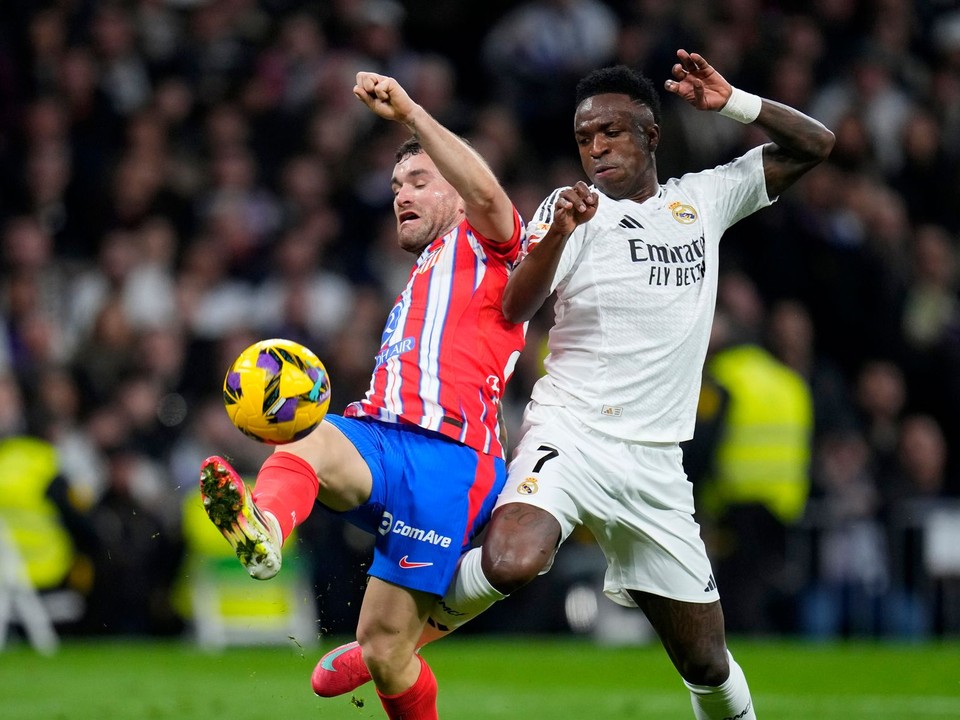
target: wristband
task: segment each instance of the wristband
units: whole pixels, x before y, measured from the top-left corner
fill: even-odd
[[[719,114],[745,124],[753,122],[759,115],[762,105],[762,98],[758,96],[733,87],[731,94],[723,108],[719,109]]]

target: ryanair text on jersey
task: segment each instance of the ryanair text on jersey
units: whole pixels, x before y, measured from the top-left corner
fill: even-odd
[[[683,286],[695,284],[701,280],[705,271],[704,252],[705,240],[702,236],[688,243],[674,247],[668,245],[647,243],[641,238],[629,238],[631,261],[639,263],[650,262],[649,284],[660,286],[670,285]]]
[[[380,366],[388,360],[401,354],[414,349],[415,345],[415,338],[411,337],[406,337],[399,341],[380,351],[376,356],[375,361],[376,367]]]

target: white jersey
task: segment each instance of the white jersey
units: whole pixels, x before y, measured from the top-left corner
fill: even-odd
[[[546,375],[536,383],[531,398],[542,405],[565,405],[588,427],[621,439],[649,442],[678,442],[692,438],[701,379],[715,308],[718,279],[718,249],[722,233],[740,219],[770,204],[765,185],[760,146],[724,166],[672,179],[659,187],[659,193],[643,202],[610,199],[601,192],[595,218],[577,227],[565,244],[551,288],[557,291],[555,324],[549,335],[549,354],[545,361]],[[537,244],[551,224],[558,189],[543,202],[528,228],[526,251]]]

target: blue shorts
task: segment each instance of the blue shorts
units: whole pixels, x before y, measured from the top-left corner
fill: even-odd
[[[347,418],[328,414],[325,420],[339,429],[358,450],[370,469],[373,479],[371,496],[366,503],[341,515],[353,524],[376,535],[374,555],[369,574],[397,585],[438,595],[444,594],[455,572],[458,560],[476,534],[488,521],[498,495],[506,480],[505,462],[500,458],[484,454],[441,435],[412,425],[387,423],[365,418]]]

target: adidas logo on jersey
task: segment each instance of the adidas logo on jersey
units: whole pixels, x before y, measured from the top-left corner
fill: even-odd
[[[625,228],[632,229],[643,228],[642,224],[628,215],[625,215],[619,223],[620,226]]]
[[[716,589],[716,585],[715,580],[712,574],[711,574],[708,581],[707,585],[704,590],[705,594],[706,593],[710,592]]]

